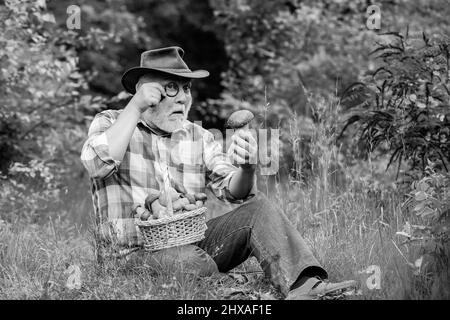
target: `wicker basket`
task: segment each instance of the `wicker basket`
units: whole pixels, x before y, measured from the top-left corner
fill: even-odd
[[[187,244],[199,241],[205,238],[204,234],[207,228],[206,223],[206,218],[205,214],[207,210],[206,206],[193,210],[155,220],[143,221],[136,219],[135,221],[141,231],[144,238],[144,249],[148,251],[154,251]]]

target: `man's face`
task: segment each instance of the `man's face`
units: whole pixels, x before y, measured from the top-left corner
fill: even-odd
[[[148,108],[141,116],[144,121],[149,124],[152,124],[167,132],[173,132],[181,128],[186,119],[192,103],[192,98],[190,90],[191,79],[168,75],[160,75],[148,74],[141,77],[136,87],[139,90],[140,85],[147,82],[158,82],[163,88],[167,88],[166,92],[176,92],[178,86],[178,92],[174,97],[167,96],[162,99],[158,105],[152,108]]]

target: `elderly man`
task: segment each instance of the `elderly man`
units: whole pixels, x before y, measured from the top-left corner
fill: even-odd
[[[97,221],[104,245],[111,245],[112,237],[120,248],[140,249],[128,255],[128,261],[150,265],[164,261],[169,264],[181,263],[194,269],[202,275],[210,275],[216,272],[227,272],[253,256],[258,260],[267,277],[288,299],[313,299],[319,296],[344,290],[354,286],[354,281],[335,283],[325,282],[327,275],[300,235],[280,209],[274,206],[256,190],[255,166],[248,159],[254,159],[257,151],[257,143],[251,134],[241,131],[235,132],[228,155],[240,165],[234,166],[227,155],[223,153],[222,146],[208,131],[186,119],[192,103],[191,79],[207,77],[209,73],[204,70],[191,71],[183,60],[184,51],[178,47],[169,47],[144,52],[141,57],[141,65],[127,71],[122,78],[123,87],[134,96],[122,111],[109,110],[99,113],[94,119],[90,127],[87,140],[82,149],[81,159],[91,178],[93,200]],[[219,200],[243,204],[228,213],[208,221],[204,241],[149,253],[142,250],[142,238],[134,222],[132,211],[133,205],[143,203],[150,188],[157,189],[161,173],[157,168],[165,168],[173,182],[180,184],[190,193],[204,192],[207,186]],[[195,141],[197,148],[191,148],[185,141]]]

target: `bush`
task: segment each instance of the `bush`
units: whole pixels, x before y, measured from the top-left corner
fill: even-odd
[[[359,134],[359,140],[365,147],[367,153],[385,153],[389,158],[387,168],[397,161],[397,178],[401,176],[400,185],[406,194],[404,204],[406,222],[403,229],[396,234],[408,239],[402,244],[421,249],[422,255],[412,266],[416,275],[424,276],[422,284],[430,281],[436,284],[448,278],[448,267],[450,260],[450,253],[448,246],[450,231],[450,178],[449,170],[450,152],[450,105],[450,89],[448,85],[450,78],[450,38],[440,35],[427,36],[424,32],[420,38],[413,38],[407,34],[391,33],[386,35],[390,41],[380,42],[374,51],[382,61],[379,67],[360,82],[351,85],[344,93],[340,102],[346,110],[347,119],[342,134],[356,123],[356,129]]]
[[[64,191],[63,185],[79,173],[79,154],[85,135],[85,109],[94,104],[91,97],[87,100],[80,99],[80,93],[88,87],[84,76],[79,72],[77,53],[68,43],[75,43],[76,33],[55,28],[53,15],[46,10],[45,2],[14,0],[0,6],[0,95],[1,99],[0,122],[0,173],[5,181],[0,187],[2,198],[0,205],[0,212],[9,218],[13,218],[28,215],[27,221],[36,221],[36,214],[46,217],[51,214],[50,209],[60,209],[64,207],[60,194]],[[78,41],[88,41],[79,37]]]
[[[399,170],[403,160],[408,164],[407,171],[420,172],[425,175],[425,168],[428,162],[434,163],[437,170],[448,172],[450,157],[450,114],[449,110],[450,88],[448,84],[450,80],[449,57],[450,37],[435,35],[429,38],[424,32],[421,40],[397,33],[389,33],[390,41],[380,43],[374,51],[382,61],[378,69],[366,77],[362,83],[355,83],[343,93],[341,104],[345,107],[348,117],[343,132],[353,123],[358,123],[360,140],[365,144],[367,151],[382,150],[390,154],[389,166],[397,161]]]

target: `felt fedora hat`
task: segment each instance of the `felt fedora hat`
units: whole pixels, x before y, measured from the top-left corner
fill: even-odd
[[[121,80],[123,86],[130,94],[135,94],[136,90],[135,87],[140,77],[145,74],[154,71],[174,75],[187,78],[203,78],[209,76],[209,72],[205,70],[197,70],[191,71],[187,65],[183,60],[184,51],[181,47],[174,46],[145,51],[141,55],[141,59],[140,66],[131,68],[124,73]]]

